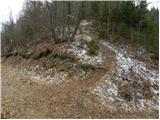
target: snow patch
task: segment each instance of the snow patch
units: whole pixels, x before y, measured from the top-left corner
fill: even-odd
[[[116,54],[116,58],[115,58],[117,66],[115,74],[113,77],[114,80],[106,80],[103,84],[96,87],[93,92],[98,95],[105,101],[110,104],[112,104],[111,100],[112,101],[117,101],[113,103],[116,103],[127,110],[136,109],[142,109],[146,107],[152,108],[154,109],[158,109],[158,103],[159,105],[158,97],[159,89],[155,88],[157,87],[152,87],[156,85],[159,86],[159,75],[158,71],[154,70],[150,70],[147,68],[145,63],[132,58],[127,55],[127,49],[126,51],[113,46],[113,45],[108,42],[103,42],[102,44],[108,48]],[[119,88],[123,86],[124,85],[128,85],[129,89],[130,90],[125,92],[130,92],[129,94],[131,95],[132,99],[128,101],[118,94]],[[147,90],[148,93],[152,95],[151,98],[147,99],[144,95],[144,94]],[[149,84],[149,89],[148,89],[145,91],[144,83],[147,82],[145,83]],[[136,78],[133,77],[138,77]]]
[[[37,65],[34,69],[33,67],[32,70],[29,70],[25,69],[21,70],[21,73],[29,77],[30,79],[38,81],[44,81],[48,83],[59,83],[63,81],[65,81],[68,76],[69,75],[65,72],[57,72],[56,70],[52,70],[54,71],[54,75],[50,76],[52,75],[45,75],[40,72],[37,71]]]
[[[91,24],[91,22],[89,22],[86,20],[82,20],[80,24],[80,26],[92,25]]]
[[[73,43],[72,41],[71,47],[66,51],[70,54],[72,54],[78,58],[79,58],[82,63],[87,63],[93,65],[97,65],[102,63],[102,54],[99,52],[97,56],[89,56],[87,52],[88,51],[88,47],[84,44],[82,44],[80,39],[82,39],[80,38],[84,39],[84,38],[82,38],[84,35],[80,36],[82,35],[78,35],[75,37],[76,39]],[[88,41],[92,39],[90,38],[92,37],[85,35],[85,39],[86,39],[87,37]]]
[[[109,48],[116,53],[116,57],[117,63],[119,67],[118,70],[119,68],[119,75],[121,75],[125,72],[127,74],[129,73],[129,69],[130,71],[131,69],[141,77],[145,80],[149,80],[149,81],[152,85],[154,84],[158,84],[159,82],[159,75],[158,71],[152,71],[148,69],[147,68],[145,64],[145,63],[142,62],[135,59],[133,59],[127,56],[125,56],[125,54],[114,47],[108,42],[103,42],[103,45],[107,46]]]

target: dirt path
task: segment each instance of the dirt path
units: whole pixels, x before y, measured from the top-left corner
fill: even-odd
[[[89,103],[91,98],[93,103],[94,101],[94,100],[91,95],[88,95],[88,90],[99,80],[98,75],[101,76],[99,71],[89,80],[87,81],[69,80],[64,83],[60,85],[49,85],[44,83],[38,82],[34,82],[31,80],[20,74],[15,69],[8,65],[2,65],[2,112],[2,117],[5,118],[88,118],[90,117],[87,112],[88,106],[90,110],[94,108],[91,108],[96,106],[91,105],[92,103]],[[102,74],[104,74],[103,71]]]
[[[50,85],[39,82],[35,82],[18,73],[15,69],[8,65],[2,65],[2,118],[153,118],[157,117],[155,111],[149,111],[148,114],[144,114],[143,111],[139,113],[140,112],[126,112],[123,110],[110,106],[102,106],[97,96],[94,95],[89,92],[93,86],[92,82],[84,81],[73,80],[69,80],[62,84],[58,85]],[[94,80],[96,81],[98,79],[98,78]]]
[[[17,69],[12,65],[6,63],[2,65],[2,114],[1,118],[60,118],[158,118],[158,111],[147,110],[143,111],[144,110],[134,111],[126,111],[123,109],[116,106],[110,105],[102,105],[99,97],[92,93],[95,86],[102,83],[105,78],[110,76],[115,65],[112,64],[113,58],[109,58],[110,55],[102,47],[102,53],[104,50],[105,54],[103,59],[105,60],[104,65],[106,71],[101,69],[97,69],[94,74],[90,77],[84,80],[80,80],[76,79],[68,80],[65,81],[60,84],[47,84],[41,81],[35,81],[24,75],[20,74],[19,69]]]
[[[19,74],[17,70],[8,65],[2,65],[2,117],[5,118],[83,118],[90,117],[85,115],[84,105],[83,104],[85,97],[87,94],[87,89],[88,89],[87,85],[91,85],[95,82],[91,81],[87,81],[69,80],[64,83],[60,85],[49,85],[44,83],[38,82],[34,82],[25,76]],[[92,77],[96,80],[95,81],[99,78],[95,79],[95,77],[98,75],[96,75]]]
[[[99,107],[96,105],[101,105],[98,100],[98,97],[95,96],[91,94],[91,92],[96,85],[100,83],[103,79],[100,79],[102,76],[105,77],[107,72],[102,69],[97,69],[93,75],[89,78],[85,80],[77,80],[76,78],[71,80],[67,80],[65,81],[61,84],[46,84],[45,82],[32,80],[31,78],[21,74],[20,69],[15,67],[16,62],[12,62],[16,60],[12,60],[8,60],[2,64],[2,118],[87,118],[94,117],[95,119],[96,115],[92,112],[96,113],[95,112],[96,109],[98,112],[98,109],[94,107]],[[110,67],[106,66],[108,72],[109,68]]]

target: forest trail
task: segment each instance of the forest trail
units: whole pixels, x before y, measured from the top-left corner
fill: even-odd
[[[99,109],[95,109],[95,107],[101,106],[102,107],[100,103],[98,101],[98,95],[97,97],[91,94],[90,92],[96,85],[100,83],[100,81],[103,81],[107,74],[106,73],[103,69],[97,69],[94,75],[93,74],[90,78],[83,80],[73,79],[67,80],[59,84],[46,84],[45,82],[32,80],[31,78],[23,74],[21,74],[20,69],[15,69],[17,68],[12,65],[14,64],[4,63],[6,64],[2,64],[2,118],[88,118],[92,117],[95,118],[99,118],[103,117],[99,115]]]
[[[156,3],[140,0],[111,2],[97,1],[93,2],[85,1],[53,1],[49,0],[43,1],[21,0],[25,3],[21,8],[20,14],[14,20],[14,16],[10,10],[6,20],[2,17],[3,20],[0,31],[1,37],[1,88],[1,118],[16,119],[20,118],[37,119],[58,119],[62,118],[71,119],[77,118],[107,119],[113,118],[130,119],[148,119],[159,118],[159,29],[159,9],[153,5],[151,9],[148,6]]]
[[[58,85],[50,84],[50,85],[40,81],[36,82],[19,73],[16,69],[9,65],[2,65],[2,70],[3,68],[2,75],[2,112],[2,118],[89,118],[93,115],[94,117],[94,114],[89,113],[94,111],[88,111],[88,108],[89,109],[93,110],[96,104],[96,101],[98,102],[98,99],[96,100],[96,97],[93,96],[88,94],[91,87],[95,86],[94,84],[99,81],[99,77],[103,75],[104,73],[96,72],[98,73],[93,76],[88,80],[83,81],[73,80],[68,80]],[[94,103],[89,103],[92,102]]]
[[[25,75],[21,74],[20,69],[16,69],[13,65],[7,64],[9,63],[2,64],[2,118],[60,118],[158,118],[158,111],[150,109],[142,110],[130,111],[126,111],[126,110],[111,104],[103,105],[100,100],[100,96],[96,95],[92,93],[93,89],[98,85],[103,84],[105,78],[109,78],[113,76],[113,72],[116,66],[112,63],[114,56],[108,49],[102,47],[102,52],[105,52],[104,63],[104,67],[108,69],[105,71],[98,68],[95,73],[91,76],[85,80],[71,79],[66,80],[59,84],[47,84],[42,81],[36,81]]]

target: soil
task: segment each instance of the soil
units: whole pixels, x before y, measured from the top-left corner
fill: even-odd
[[[132,111],[127,111],[115,105],[110,104],[102,105],[99,97],[92,93],[94,87],[103,83],[104,78],[108,77],[114,73],[114,54],[108,50],[107,50],[102,47],[101,50],[103,52],[104,60],[103,66],[107,69],[96,69],[90,76],[83,80],[80,80],[75,77],[70,79],[66,80],[59,84],[47,84],[43,81],[35,81],[24,75],[19,72],[20,69],[16,69],[16,65],[11,58],[12,63],[11,61],[2,62],[2,92],[2,109],[1,118],[27,118],[31,119],[37,118],[35,119],[42,118],[40,119],[49,118],[124,118],[135,118],[133,119],[140,118],[158,118],[158,111],[153,110],[149,109]],[[23,68],[23,66],[20,67]]]

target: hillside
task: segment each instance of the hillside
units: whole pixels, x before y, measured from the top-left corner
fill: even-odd
[[[157,61],[151,57],[154,56],[144,48],[135,48],[127,44],[117,44],[106,39],[100,38],[98,33],[93,25],[93,23],[86,20],[81,21],[81,22],[74,41],[68,42],[64,42],[56,44],[48,40],[36,41],[35,43],[31,43],[27,49],[16,49],[2,56],[2,118],[127,118],[125,119],[134,118],[136,119],[141,118],[159,118],[159,75]]]
[[[148,9],[148,6],[154,3],[143,0],[123,1],[55,1],[49,0],[41,1],[25,0],[20,12],[15,21],[11,10],[6,21],[2,20],[1,29],[1,88],[1,104],[1,118],[38,118],[42,119],[53,118],[94,118],[113,118],[138,119],[159,118],[159,9],[155,7]]]

